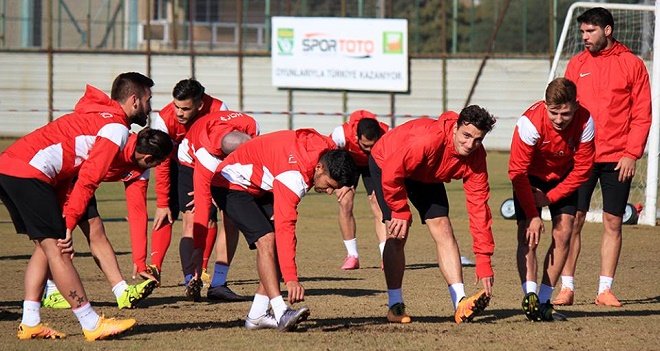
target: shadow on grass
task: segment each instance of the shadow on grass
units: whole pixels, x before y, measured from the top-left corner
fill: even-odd
[[[0,256],[0,261],[17,260],[24,260],[26,261],[30,259],[32,254],[30,253],[31,254],[19,255]],[[87,251],[88,252],[77,252],[75,253],[75,257],[92,257],[91,252]],[[132,252],[125,251],[121,251],[119,252],[115,252],[116,257],[117,256],[130,255],[131,253]]]
[[[319,296],[332,295],[350,297],[357,297],[372,296],[383,293],[383,290],[365,289],[336,288],[324,288],[322,289],[305,289],[305,294],[309,296]]]
[[[238,328],[244,326],[244,320],[240,319],[235,319],[237,320],[213,322],[215,321],[199,322],[175,323],[169,323],[139,324],[131,330],[130,335],[148,334],[166,332],[191,331],[209,330],[216,329]]]

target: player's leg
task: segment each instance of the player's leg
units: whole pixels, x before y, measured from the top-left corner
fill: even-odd
[[[538,289],[537,280],[537,273],[538,267],[536,251],[537,247],[536,243],[530,243],[527,237],[527,231],[528,221],[515,193],[513,195],[516,218],[517,234],[517,246],[516,257],[517,267],[523,293],[523,297],[521,305],[526,317],[530,320],[538,320],[538,312],[539,302],[537,293]],[[540,208],[536,209],[540,212]]]
[[[355,190],[346,192],[339,202],[339,209],[338,218],[339,226],[342,236],[343,242],[347,252],[347,254],[341,267],[342,270],[353,270],[359,268],[359,258],[356,235],[356,225],[355,218],[353,213]],[[354,184],[352,189],[355,189]]]
[[[172,223],[166,221],[159,227],[153,229],[151,236],[151,265],[149,265],[150,273],[160,280],[164,258],[168,250],[171,243],[173,227],[173,224],[178,218],[180,210],[179,204],[178,179],[179,166],[177,161],[171,161],[169,174],[170,180],[169,201],[168,205],[172,218]]]
[[[598,295],[595,301],[596,305],[602,305],[614,307],[622,307],[621,303],[612,292],[612,286],[617,267],[622,245],[622,219],[625,209],[630,191],[631,181],[621,182],[618,181],[618,171],[613,170],[616,164],[612,163],[603,172],[601,179],[601,184],[603,195],[603,217],[604,231],[601,243],[601,265],[598,291]]]
[[[381,258],[381,269],[382,267],[382,262],[383,252],[387,236],[387,232],[386,227],[383,222],[383,215],[377,200],[374,189],[375,188],[374,181],[368,168],[367,167],[362,174],[363,183],[368,196],[368,200],[373,216],[374,227],[378,242],[378,245]]]
[[[211,300],[222,301],[245,301],[247,298],[233,292],[227,285],[227,279],[229,268],[234,256],[238,243],[238,229],[230,218],[222,212],[222,226],[217,240],[215,244],[216,248],[216,259],[212,279],[206,296]]]
[[[179,170],[178,177],[178,191],[179,207],[182,212],[182,232],[179,247],[179,252],[182,271],[184,277],[185,291],[186,296],[196,302],[201,301],[201,291],[203,284],[201,280],[201,269],[202,255],[207,233],[195,238],[193,235],[194,217],[194,204],[191,204],[193,198],[192,194],[193,190],[193,168],[182,165],[178,165]]]

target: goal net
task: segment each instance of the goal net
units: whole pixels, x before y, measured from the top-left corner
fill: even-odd
[[[612,13],[615,22],[614,37],[627,46],[645,62],[650,74],[657,65],[654,61],[654,38],[656,11],[656,6],[650,5],[638,5],[606,3],[576,2],[568,10],[551,69],[548,81],[564,74],[566,66],[570,58],[584,49],[583,43],[576,18],[587,10],[594,7],[605,7]],[[642,210],[639,216],[639,224],[656,225],[657,212],[656,208],[658,189],[658,103],[653,101],[653,123],[646,149],[645,156],[637,162],[637,171],[633,181],[628,201],[630,211],[635,207]],[[592,198],[591,209],[586,220],[597,221],[602,221],[602,195],[598,186]],[[658,96],[658,88],[657,79],[652,79],[652,96]],[[660,76],[660,71],[654,73]]]

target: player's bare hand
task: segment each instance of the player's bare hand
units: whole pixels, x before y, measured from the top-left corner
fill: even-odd
[[[488,297],[492,296],[492,292],[494,283],[494,277],[487,277],[479,279],[475,273],[476,280],[475,285],[477,285],[480,281]]]
[[[169,207],[163,208],[157,208],[154,215],[154,217],[153,228],[151,229],[155,230],[166,224],[174,222],[173,221],[173,219],[171,211]]]
[[[549,205],[550,203],[545,193],[543,193],[540,189],[533,187],[532,186],[532,191],[534,198],[536,207],[544,207]]]
[[[64,239],[58,239],[57,241],[57,245],[60,249],[62,254],[70,254],[71,259],[73,259],[75,252],[73,245],[72,230],[67,228],[66,232],[65,237]]]
[[[408,233],[409,223],[407,220],[401,219],[391,219],[387,224],[387,237],[397,239],[405,239]]]
[[[528,221],[526,229],[526,237],[529,247],[534,248],[538,245],[541,235],[544,231],[544,225],[542,219],[539,217],[535,217]]]
[[[295,281],[290,281],[286,283],[288,294],[288,299],[291,304],[304,301],[304,288],[299,282]]]
[[[619,175],[618,178],[619,182],[625,182],[630,180],[634,177],[636,169],[636,160],[625,156],[619,160],[615,169],[619,171]]]
[[[347,194],[352,193],[356,190],[351,186],[350,187],[346,186],[342,187],[342,188],[335,190],[335,194],[337,197],[337,201],[340,202],[342,201]]]

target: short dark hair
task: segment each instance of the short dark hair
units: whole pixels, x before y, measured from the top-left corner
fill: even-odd
[[[173,144],[171,139],[168,134],[159,130],[148,128],[143,129],[139,132],[136,147],[136,151],[147,155],[151,155],[158,160],[165,160],[171,153],[173,149]]]
[[[550,82],[547,87],[545,93],[545,100],[546,104],[551,105],[576,104],[577,100],[577,89],[575,84],[571,80],[561,77],[559,77]]]
[[[382,136],[383,132],[378,121],[372,118],[363,118],[358,122],[357,129],[357,138],[359,139],[363,136],[368,140],[373,141],[377,141]]]
[[[205,89],[197,80],[191,78],[189,79],[185,79],[178,82],[173,89],[172,95],[174,99],[179,100],[184,100],[193,99],[194,102],[198,102],[202,99]]]
[[[604,29],[608,24],[614,31],[614,20],[611,12],[606,9],[602,7],[596,7],[586,11],[577,17],[577,22],[580,24],[584,23],[598,26]]]
[[[121,103],[125,102],[131,95],[135,95],[141,98],[144,94],[145,90],[154,86],[153,80],[143,74],[136,72],[126,72],[118,75],[113,82],[111,92],[111,99],[112,99]]]
[[[338,183],[339,187],[354,185],[357,174],[357,169],[354,161],[347,151],[343,150],[331,150],[321,155],[319,162],[323,164],[327,170],[330,177]]]
[[[471,105],[466,107],[460,112],[459,117],[457,122],[458,126],[471,124],[481,131],[485,133],[489,133],[493,128],[496,121],[492,114],[491,114],[485,109],[477,105]]]

